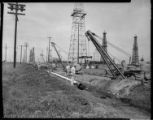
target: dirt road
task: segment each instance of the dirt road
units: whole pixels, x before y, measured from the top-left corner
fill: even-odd
[[[142,119],[146,119],[150,118],[150,113],[133,107],[121,102],[114,98],[107,97],[101,94],[94,90],[94,88],[90,88],[87,90],[80,90],[76,87],[72,86],[69,82],[62,79],[53,75],[51,75],[46,72],[42,70],[35,70],[31,65],[23,64],[22,65],[18,64],[15,70],[12,68],[13,64],[4,64],[3,67],[3,72],[2,76],[3,82],[3,97],[4,113],[4,117],[35,118],[41,117],[44,118],[84,118],[82,117],[89,118],[127,118]]]

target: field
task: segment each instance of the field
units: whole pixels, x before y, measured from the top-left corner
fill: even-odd
[[[36,70],[32,65],[24,64],[17,64],[16,69],[13,69],[13,65],[10,63],[4,63],[3,66],[2,76],[3,84],[3,90],[2,88],[3,94],[3,113],[5,118],[125,118],[146,119],[150,118],[150,102],[148,103],[150,97],[149,94],[150,93],[149,88],[147,89],[139,86],[133,89],[134,92],[129,96],[126,97],[129,99],[133,99],[133,96],[136,96],[135,100],[140,100],[142,107],[146,106],[147,109],[143,109],[139,106],[140,107],[134,106],[132,103],[131,105],[123,100],[118,99],[112,95],[106,93],[103,86],[98,86],[97,88],[97,83],[93,83],[93,85],[89,84],[86,82],[83,83],[87,86],[87,90],[79,90],[76,86],[72,86],[69,82],[54,75],[49,74],[43,70]],[[84,77],[75,76],[82,81],[84,80],[91,79],[95,80],[101,77],[84,74]],[[105,86],[103,81],[101,85]],[[146,95],[148,99],[144,98]],[[141,93],[144,91],[144,94]]]

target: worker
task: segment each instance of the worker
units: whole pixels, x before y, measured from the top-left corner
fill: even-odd
[[[54,63],[51,64],[52,68],[52,73],[55,69],[56,71],[56,64]]]
[[[87,64],[86,69],[89,69],[89,65],[88,66]]]
[[[70,65],[69,63],[66,67],[66,75],[69,76],[71,71]]]
[[[71,85],[73,85],[75,81],[74,78],[75,80],[76,67],[74,64],[71,68],[71,78],[72,82],[71,80]]]

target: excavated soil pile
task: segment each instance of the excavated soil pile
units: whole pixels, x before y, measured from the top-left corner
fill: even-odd
[[[88,86],[91,92],[93,88],[94,89],[97,89],[95,95],[97,92],[102,93],[102,98],[109,97],[114,97],[114,96],[122,101],[122,102],[127,103],[132,106],[136,106],[135,107],[148,111],[149,113],[151,109],[151,101],[150,97],[151,92],[151,88],[145,85],[142,85],[140,81],[131,79],[115,80],[111,80],[110,78],[106,77],[94,76],[96,75],[83,74],[85,75],[77,75],[76,78],[79,81],[85,84],[88,84],[92,86]]]

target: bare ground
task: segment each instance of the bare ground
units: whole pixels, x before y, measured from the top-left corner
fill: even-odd
[[[31,65],[23,64],[17,64],[17,68],[14,70],[12,64],[4,64],[3,67],[3,72],[2,76],[3,82],[3,97],[4,117],[9,118],[11,117],[26,118],[81,118],[85,117],[86,118],[126,118],[145,119],[150,118],[150,113],[146,111],[137,108],[129,105],[120,101],[115,98],[104,93],[98,88],[93,86],[89,86],[87,90],[79,90],[77,87],[71,86],[69,82],[62,79],[54,75],[50,75],[46,72],[42,70],[35,70]]]

